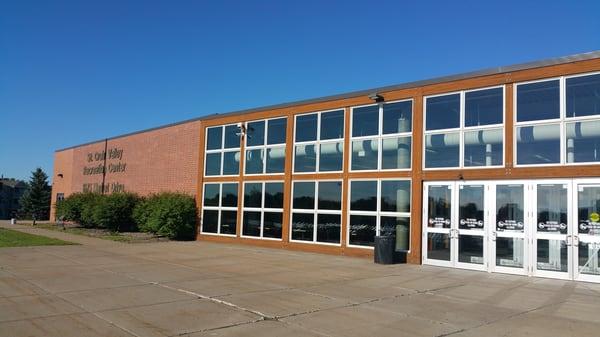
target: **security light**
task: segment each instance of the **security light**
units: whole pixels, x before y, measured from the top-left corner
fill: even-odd
[[[381,95],[377,93],[372,93],[371,95],[370,93],[368,97],[376,102],[380,102],[384,101],[384,97]]]

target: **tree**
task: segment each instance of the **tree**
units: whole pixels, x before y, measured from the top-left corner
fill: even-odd
[[[51,202],[51,188],[48,183],[48,177],[40,167],[33,171],[28,185],[28,189],[22,197],[20,201],[21,212],[27,216],[31,216],[34,226],[36,221],[42,219],[46,221],[49,217]]]

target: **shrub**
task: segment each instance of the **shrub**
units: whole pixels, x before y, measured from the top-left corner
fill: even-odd
[[[99,194],[89,193],[75,193],[61,201],[57,202],[56,207],[56,213],[57,217],[61,217],[67,221],[72,221],[84,226],[93,226],[91,218],[91,210],[101,196]]]
[[[96,226],[114,231],[132,231],[136,229],[135,223],[132,216],[133,210],[140,199],[136,194],[130,193],[112,193],[114,194],[104,195],[99,198],[91,210],[92,223]]]
[[[141,231],[149,232],[165,236],[171,239],[186,240],[194,239],[196,224],[196,205],[193,197],[180,193],[165,192],[152,195],[139,203],[134,211],[134,218]]]

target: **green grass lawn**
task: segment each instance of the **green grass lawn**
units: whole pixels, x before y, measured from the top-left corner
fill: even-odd
[[[71,245],[76,243],[73,243],[61,240],[17,231],[1,228],[0,229],[0,247],[16,247],[35,246],[58,245]]]

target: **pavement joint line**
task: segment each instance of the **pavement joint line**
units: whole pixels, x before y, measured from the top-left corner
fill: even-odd
[[[257,323],[263,321],[265,321],[265,319],[261,318],[258,319],[246,322],[242,322],[230,324],[223,326],[211,328],[197,330],[184,332],[179,334],[169,335],[169,337],[185,336],[188,335],[198,333],[208,332],[213,331],[230,328],[245,325]]]

